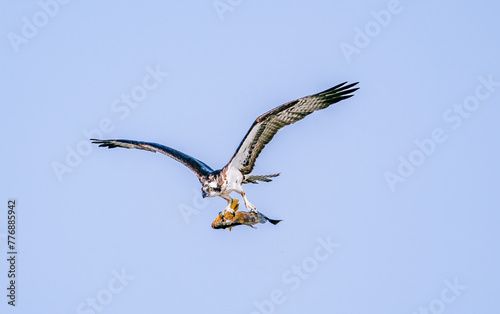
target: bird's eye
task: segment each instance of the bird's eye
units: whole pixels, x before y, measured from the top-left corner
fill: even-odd
[[[210,192],[214,189],[211,187],[209,187],[208,190]]]

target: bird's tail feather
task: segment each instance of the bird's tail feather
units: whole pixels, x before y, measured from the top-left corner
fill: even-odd
[[[281,174],[279,173],[275,174],[267,175],[245,175],[242,183],[245,184],[249,183],[258,184],[258,181],[266,182],[270,182],[273,180],[269,178],[277,177]]]

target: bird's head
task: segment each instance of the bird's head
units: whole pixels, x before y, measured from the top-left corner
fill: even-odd
[[[220,190],[217,186],[217,185],[208,184],[202,186],[202,196],[203,198],[208,197],[212,197],[219,196],[220,194]]]
[[[211,175],[200,183],[202,183],[202,196],[203,198],[208,197],[212,197],[219,196],[221,193],[221,189],[218,184],[217,181],[217,177]]]

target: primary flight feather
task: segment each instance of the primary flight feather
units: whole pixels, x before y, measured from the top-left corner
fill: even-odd
[[[353,96],[354,92],[358,89],[354,87],[357,83],[348,84],[344,82],[325,91],[298,99],[277,107],[258,117],[248,131],[228,164],[220,170],[214,170],[198,159],[166,146],[154,143],[117,139],[108,140],[90,139],[101,147],[116,148],[114,147],[133,148],[162,153],[180,162],[194,172],[202,185],[202,197],[209,197],[220,196],[229,202],[222,214],[228,212],[235,213],[230,206],[232,202],[230,192],[236,192],[242,195],[246,208],[253,212],[257,212],[256,207],[249,202],[241,184],[254,183],[260,181],[267,182],[280,174],[264,175],[251,175],[255,162],[261,152],[279,130],[285,126],[298,121],[315,111],[324,109],[335,103]]]

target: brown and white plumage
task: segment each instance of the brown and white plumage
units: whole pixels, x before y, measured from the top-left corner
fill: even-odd
[[[296,122],[315,111],[324,109],[335,103],[353,96],[353,92],[359,88],[351,88],[358,83],[346,85],[347,81],[336,86],[317,94],[301,98],[287,103],[281,106],[277,107],[258,117],[255,121],[245,137],[240,144],[234,155],[229,163],[226,167],[236,167],[244,174],[250,173],[253,169],[257,158],[267,143],[269,143],[277,132],[285,126]]]
[[[202,197],[209,197],[220,196],[228,201],[228,205],[224,211],[233,211],[230,207],[232,199],[229,195],[233,191],[241,194],[245,202],[245,206],[252,211],[256,211],[255,206],[249,202],[241,185],[247,183],[269,182],[272,178],[280,174],[266,175],[252,175],[251,172],[255,165],[255,161],[263,149],[272,139],[279,130],[287,125],[297,122],[313,112],[326,108],[335,103],[353,96],[354,91],[358,89],[354,87],[357,83],[349,84],[345,82],[322,92],[295,100],[271,110],[257,118],[242,141],[228,164],[220,170],[213,170],[206,164],[195,158],[169,147],[154,143],[118,139],[108,140],[91,139],[101,147],[116,148],[114,147],[133,148],[162,153],[182,163],[196,174],[202,185]]]

